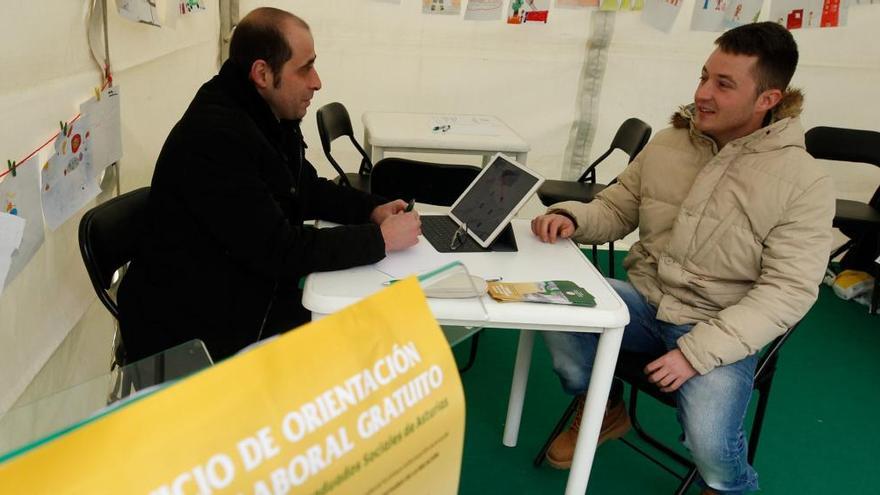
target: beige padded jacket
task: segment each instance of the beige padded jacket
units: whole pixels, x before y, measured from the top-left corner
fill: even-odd
[[[658,319],[675,324],[695,324],[692,331],[678,339],[678,346],[697,371],[703,375],[717,366],[732,363],[756,352],[802,318],[815,301],[830,251],[835,198],[832,180],[804,149],[804,133],[798,119],[803,99],[797,90],[787,92],[768,125],[717,150],[715,142],[692,127],[692,106],[683,107],[672,117],[673,126],[658,133],[619,177],[619,182],[602,191],[592,203],[564,202],[550,208],[564,210],[576,220],[575,241],[588,244],[616,240],[638,228],[640,240],[633,245],[624,262],[631,284],[658,309]]]

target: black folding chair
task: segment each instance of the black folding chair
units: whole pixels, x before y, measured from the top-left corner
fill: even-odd
[[[373,164],[365,151],[354,137],[350,118],[345,106],[337,101],[323,106],[317,112],[317,123],[323,150],[325,155],[339,175],[334,179],[337,183],[367,192],[371,191],[370,182]],[[334,159],[331,153],[331,146],[333,141],[342,136],[348,137],[351,143],[361,156],[361,162],[357,173],[345,172],[338,162]]]
[[[118,196],[92,208],[82,217],[79,227],[79,246],[86,270],[99,299],[115,319],[119,321],[119,311],[115,296],[116,289],[127,265],[134,255],[141,238],[150,188],[144,187]],[[116,347],[113,366],[123,366],[127,363],[124,342],[120,342]],[[129,374],[122,377],[121,395],[126,396],[132,384],[140,381],[140,377]],[[156,368],[156,373],[162,372],[162,361]],[[159,383],[163,377],[153,377],[154,383]]]
[[[111,314],[118,320],[119,314],[118,306],[115,300],[115,288],[120,277],[116,277],[117,272],[125,267],[135,253],[140,239],[149,193],[149,186],[134,190],[111,199],[89,210],[81,219],[79,229],[79,245],[85,266],[98,297]]]
[[[880,298],[880,265],[873,262],[880,254],[880,187],[879,185],[868,203],[843,199],[836,199],[836,209],[833,226],[839,229],[849,240],[834,251],[831,255],[831,260],[846,252],[840,266],[873,273],[874,277],[873,295],[869,311],[873,313],[877,311]],[[816,158],[830,160],[871,164],[880,167],[880,132],[820,126],[813,128],[806,132],[805,137],[807,151]]]
[[[584,171],[577,181],[551,180],[545,181],[536,193],[543,205],[548,206],[564,201],[591,202],[597,194],[616,181],[616,178],[608,185],[596,183],[596,167],[616,149],[620,149],[627,154],[630,163],[646,144],[650,137],[652,129],[648,124],[637,118],[629,118],[621,124],[609,148]],[[614,245],[612,240],[609,244],[609,277],[614,278]],[[593,263],[597,264],[598,253],[597,246],[593,244],[592,249]]]
[[[481,171],[478,166],[430,163],[399,158],[385,158],[375,165],[372,173],[371,192],[389,198],[409,200],[414,199],[418,202],[450,207]]]
[[[624,437],[621,441],[682,481],[674,494],[679,495],[686,493],[698,474],[696,467],[692,461],[648,433],[638,421],[637,410],[637,402],[640,391],[670,407],[676,408],[675,394],[663,392],[646,378],[644,367],[656,358],[649,355],[624,351],[620,351],[615,373],[615,380],[622,380],[630,385],[628,412],[634,430],[641,439],[676,463],[687,469],[687,473],[682,476],[650,453]],[[764,351],[756,367],[754,382],[754,388],[759,394],[756,410],[749,435],[748,456],[749,463],[753,465],[779,357],[779,350],[797,326],[797,324],[770,343]],[[552,442],[564,428],[576,409],[578,398],[574,398],[532,463],[538,468],[544,460]]]

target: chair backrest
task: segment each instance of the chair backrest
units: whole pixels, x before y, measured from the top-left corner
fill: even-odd
[[[344,105],[336,101],[323,106],[317,111],[316,118],[323,151],[328,160],[340,176],[340,181],[345,185],[351,185],[346,177],[343,169],[331,154],[331,145],[334,140],[342,136],[348,137],[350,141],[360,154],[362,158],[358,173],[365,175],[371,173],[372,163],[364,150],[354,137],[350,117]]]
[[[880,167],[880,132],[864,130],[819,126],[808,130],[805,134],[806,149],[814,158],[829,160],[867,163]],[[880,208],[880,185],[879,185],[869,203],[873,207]]]
[[[652,132],[651,126],[637,118],[629,118],[622,123],[615,135],[608,149],[587,168],[578,180],[580,182],[584,182],[588,180],[595,182],[595,170],[596,166],[611,154],[615,149],[619,149],[628,155],[630,163],[634,159],[637,154],[642,150],[649,140]]]
[[[79,228],[79,244],[84,263],[95,290],[100,300],[115,318],[119,318],[118,306],[109,291],[113,283],[113,277],[116,271],[126,265],[132,258],[140,241],[150,188],[144,187],[121,195],[92,208],[82,217]]]
[[[407,201],[414,199],[418,202],[450,207],[479,173],[481,169],[475,166],[430,163],[398,158],[385,158],[374,166],[371,176],[371,192],[390,199],[403,199]]]

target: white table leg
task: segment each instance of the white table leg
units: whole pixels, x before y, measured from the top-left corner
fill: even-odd
[[[599,434],[612,381],[623,333],[623,328],[606,329],[600,336],[597,350],[586,398],[585,406],[572,463],[565,491],[566,495],[584,494],[586,491]]]
[[[509,399],[507,416],[503,438],[503,445],[510,447],[516,447],[518,435],[532,354],[534,339],[534,330],[520,330],[520,334],[515,364]]]
[[[527,152],[520,152],[515,154],[516,161],[523,165],[527,165]]]
[[[374,166],[378,161],[384,158],[384,148],[372,145],[370,134],[369,131],[365,126],[364,130],[363,147],[370,159],[370,160]]]

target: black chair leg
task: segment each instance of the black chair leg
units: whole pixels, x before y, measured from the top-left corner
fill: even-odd
[[[677,452],[673,450],[646,432],[640,424],[637,417],[637,399],[639,391],[637,387],[631,387],[630,398],[628,408],[631,423],[634,430],[641,439],[653,447],[662,452],[683,466],[689,468],[693,467],[693,463],[689,460]]]
[[[614,248],[614,241],[609,242],[608,259],[608,267],[609,278],[615,278],[615,271]]]
[[[688,472],[686,476],[683,478],[681,483],[677,489],[674,495],[684,495],[688,490],[695,480],[697,475],[697,471],[696,467],[692,467]]]
[[[880,305],[880,269],[878,269],[875,278],[873,291],[871,303],[869,310],[870,314],[875,314],[878,310],[878,305]]]
[[[546,454],[555,438],[559,435],[566,426],[568,421],[574,413],[577,407],[578,396],[575,396],[568,406],[539,452],[533,461],[534,467],[540,467],[545,458]]]
[[[596,266],[600,271],[601,273],[601,268],[599,267],[598,258],[598,248],[596,244],[592,245],[592,258],[594,266]]]
[[[749,463],[753,465],[761,432],[763,422],[769,400],[769,394],[772,384],[772,376],[757,389],[759,395],[754,418],[749,436],[748,454],[747,458]]]
[[[880,304],[880,264],[876,264],[875,268],[874,281],[873,291],[871,301],[869,308],[869,314],[875,314],[878,309],[878,304]],[[878,239],[878,246],[880,246],[880,239]]]
[[[475,361],[478,347],[479,339],[481,332],[478,332],[471,337],[469,357],[465,365],[459,368],[459,373],[463,373],[469,370],[473,365]]]

